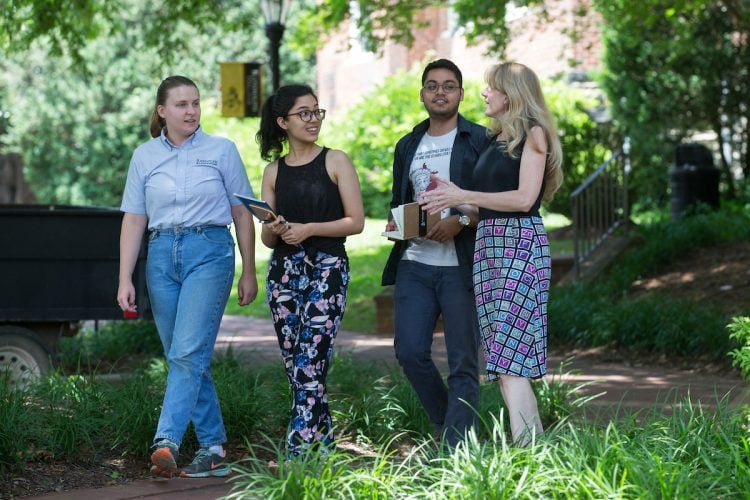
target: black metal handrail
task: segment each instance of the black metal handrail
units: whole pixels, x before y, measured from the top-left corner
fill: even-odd
[[[620,227],[627,227],[629,219],[629,209],[627,193],[627,176],[630,169],[629,158],[629,141],[626,137],[622,152],[614,152],[611,158],[598,167],[570,196],[574,233],[574,271],[576,280],[580,279],[582,266],[591,255],[598,248]]]

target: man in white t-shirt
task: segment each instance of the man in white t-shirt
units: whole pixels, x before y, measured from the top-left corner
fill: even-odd
[[[440,219],[424,237],[395,243],[383,273],[382,285],[394,285],[394,344],[397,358],[435,428],[449,446],[455,446],[475,423],[479,403],[478,360],[479,338],[471,272],[474,246],[476,221],[447,208]],[[480,154],[489,141],[485,128],[467,120],[458,113],[459,104],[463,99],[462,76],[458,67],[446,58],[429,63],[423,71],[420,96],[429,117],[400,139],[395,148],[391,208],[418,200],[419,195],[430,188],[430,174],[436,174],[466,188],[470,185],[473,169]],[[447,385],[432,359],[431,349],[436,322],[442,313],[449,368]],[[387,230],[395,230],[393,222],[389,221]]]

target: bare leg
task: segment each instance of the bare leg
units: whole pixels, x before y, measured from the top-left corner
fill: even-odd
[[[519,446],[527,446],[531,441],[532,436],[541,434],[543,430],[538,411],[537,402],[528,378],[505,375],[500,375],[499,384],[502,396],[508,409],[513,442]]]

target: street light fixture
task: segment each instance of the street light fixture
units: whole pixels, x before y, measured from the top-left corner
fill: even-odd
[[[270,61],[272,75],[273,93],[277,90],[280,85],[279,64],[279,50],[285,27],[284,24],[291,0],[261,0],[260,4],[265,22],[265,31],[269,41]]]

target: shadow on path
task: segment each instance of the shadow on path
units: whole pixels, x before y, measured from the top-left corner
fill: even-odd
[[[687,400],[696,405],[714,406],[725,396],[731,406],[750,401],[748,386],[735,372],[722,376],[695,371],[647,364],[635,366],[624,361],[607,359],[594,354],[576,356],[568,361],[564,355],[549,356],[548,365],[548,376],[559,377],[567,383],[584,385],[579,393],[583,396],[599,396],[586,405],[593,410],[605,410],[610,413],[627,410],[652,409],[668,411],[673,405],[685,404]],[[220,355],[230,347],[236,357],[263,362],[281,362],[277,340],[270,320],[237,316],[224,316],[214,352]],[[396,364],[392,335],[367,334],[345,331],[340,331],[335,346],[337,353],[350,355],[362,361],[380,362]],[[447,361],[443,333],[436,333],[433,345],[433,357],[443,373],[447,375]]]

